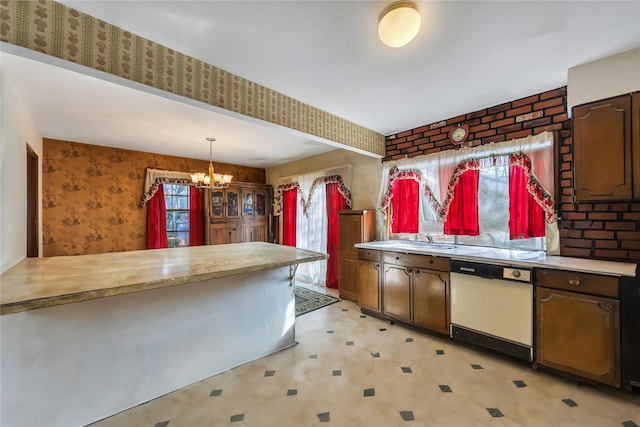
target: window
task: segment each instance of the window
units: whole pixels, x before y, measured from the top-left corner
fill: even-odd
[[[551,233],[556,233],[557,226],[553,204],[553,137],[547,133],[521,139],[471,148],[467,148],[383,164],[383,184],[378,205],[383,209],[390,209],[392,225],[406,215],[418,215],[418,233],[394,233],[392,228],[390,238],[432,240],[437,242],[508,248],[544,250],[548,241],[545,237],[545,220]],[[418,206],[405,204],[412,212],[395,212],[393,184],[411,178],[420,184]],[[476,188],[472,189],[477,196],[477,200],[470,196],[456,199],[455,194],[463,177],[474,170],[476,174]],[[451,218],[452,212],[475,224],[474,233],[466,232],[468,227],[455,227],[453,234],[446,234],[444,224]],[[519,181],[510,180],[513,168],[521,172]],[[477,214],[469,216],[477,207]]]
[[[169,248],[180,247],[185,247],[190,245],[189,239],[190,225],[189,209],[190,193],[190,186],[177,184],[164,184],[164,191],[166,211],[166,225]]]

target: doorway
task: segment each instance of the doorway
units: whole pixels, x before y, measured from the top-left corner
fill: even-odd
[[[27,181],[26,179],[27,195],[27,257],[39,257],[39,240],[38,231],[39,223],[38,200],[38,182],[39,178],[38,157],[31,147],[27,144],[26,148],[27,152]]]

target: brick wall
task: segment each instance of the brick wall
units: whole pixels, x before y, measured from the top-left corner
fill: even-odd
[[[457,148],[449,141],[448,134],[454,125],[463,124],[469,125],[470,135],[465,145],[474,146],[528,136],[547,131],[555,132],[558,137],[559,154],[557,175],[560,194],[556,194],[561,219],[560,239],[561,255],[588,258],[640,261],[640,202],[573,203],[572,150],[571,122],[566,111],[566,86],[469,113],[387,136],[385,160],[396,160]]]

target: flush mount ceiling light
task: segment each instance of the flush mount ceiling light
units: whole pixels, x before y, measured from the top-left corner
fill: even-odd
[[[381,13],[379,18],[378,33],[379,37],[384,44],[390,47],[401,47],[407,44],[414,39],[418,32],[421,24],[421,18],[417,8],[416,4],[410,1],[397,1],[387,6]]]

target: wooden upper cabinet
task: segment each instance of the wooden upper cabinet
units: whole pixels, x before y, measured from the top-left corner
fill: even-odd
[[[633,156],[632,160],[633,168],[633,194],[635,199],[640,199],[640,93],[635,93],[632,97],[632,150]]]
[[[576,201],[621,200],[627,200],[640,196],[638,189],[640,172],[633,170],[632,145],[632,95],[625,95],[574,107],[573,112],[573,142],[574,192]],[[638,121],[637,117],[640,107],[636,107],[634,121]],[[634,196],[634,174],[636,179]]]

